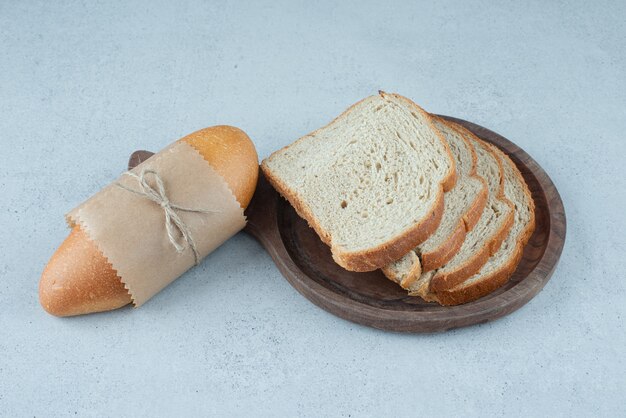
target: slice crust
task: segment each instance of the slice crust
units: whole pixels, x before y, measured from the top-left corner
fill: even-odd
[[[413,281],[406,287],[412,295],[418,295],[426,299],[431,298],[430,293],[450,290],[477,272],[499,248],[506,237],[513,224],[514,207],[512,203],[505,195],[504,173],[501,161],[494,151],[491,145],[485,143],[464,128],[458,127],[474,146],[478,157],[477,172],[489,182],[489,194],[487,203],[476,226],[468,234],[460,249],[448,263],[439,269],[423,273],[418,279]]]
[[[470,302],[488,294],[505,284],[515,271],[522,257],[524,247],[528,242],[535,228],[535,206],[529,189],[518,169],[510,158],[499,149],[493,147],[495,153],[499,156],[503,163],[505,178],[505,192],[507,196],[515,205],[515,217],[512,229],[500,248],[477,273],[452,289],[436,293],[433,298],[443,305],[455,305]]]
[[[451,259],[460,248],[467,234],[476,224],[480,218],[487,200],[487,182],[476,173],[476,165],[477,157],[473,146],[454,125],[438,117],[431,115],[435,125],[447,140],[455,160],[457,171],[457,181],[454,187],[444,195],[444,209],[441,223],[435,232],[425,241],[400,259],[384,267],[382,271],[389,279],[406,287],[419,278],[421,273],[441,267]]]
[[[402,96],[380,92],[355,104],[326,126],[303,137],[264,160],[261,167],[267,179],[292,205],[331,249],[334,260],[344,268],[354,271],[372,271],[401,257],[432,234],[440,223],[444,205],[443,194],[454,186],[456,179],[455,163],[447,143],[434,126],[428,114],[415,104]],[[413,193],[401,193],[410,189]]]

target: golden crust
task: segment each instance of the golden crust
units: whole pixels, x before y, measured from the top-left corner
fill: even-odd
[[[39,296],[41,304],[48,313],[58,316],[69,316],[117,309],[131,302],[131,298],[114,269],[97,247],[77,225],[50,259],[42,274],[39,286]],[[258,176],[258,158],[253,144],[246,134],[238,128],[227,126],[216,126],[195,132],[181,139],[196,149],[203,157],[225,180],[238,201],[243,208],[247,207],[254,193]]]
[[[224,125],[220,125],[199,130],[179,140],[190,145],[200,153],[213,169],[225,179],[240,205],[245,209],[248,205],[255,191],[258,178],[258,157],[254,145],[245,132],[238,128]]]
[[[67,316],[76,315],[88,312],[99,312],[119,308],[131,302],[131,298],[117,274],[108,261],[84,232],[77,225],[53,255],[44,270],[39,285],[39,297],[41,305],[48,313],[58,316]]]

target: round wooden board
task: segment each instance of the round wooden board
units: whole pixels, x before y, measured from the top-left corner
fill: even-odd
[[[245,230],[261,242],[283,275],[296,290],[318,306],[344,319],[383,330],[422,333],[438,332],[491,321],[515,311],[535,296],[550,278],[558,262],[565,241],[566,223],[562,201],[554,185],[543,169],[525,152],[507,139],[485,128],[464,120],[443,116],[466,127],[479,137],[497,146],[510,156],[519,168],[531,191],[536,207],[536,229],[525,249],[522,260],[510,280],[503,286],[485,297],[464,305],[445,307],[408,296],[404,290],[384,277],[380,271],[360,273],[346,271],[334,262],[329,249],[297,214],[287,201],[281,198],[261,174],[254,197],[246,212],[248,224]],[[134,166],[149,156],[148,152],[136,152],[129,163]]]

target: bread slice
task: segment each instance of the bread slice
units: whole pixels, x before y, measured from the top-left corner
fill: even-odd
[[[477,172],[488,181],[489,190],[488,201],[477,224],[468,234],[460,249],[452,259],[441,268],[424,273],[418,279],[406,287],[412,295],[418,295],[427,299],[430,292],[442,291],[451,289],[476,273],[498,249],[510,230],[513,223],[514,206],[504,194],[504,180],[502,164],[490,146],[476,137],[464,128],[458,127],[470,141],[476,151],[478,159]]]
[[[303,137],[264,160],[261,167],[269,182],[285,197],[331,249],[334,260],[344,268],[354,271],[369,271],[377,269],[401,257],[432,234],[439,224],[443,210],[443,193],[455,186],[456,170],[449,146],[432,123],[428,114],[415,104],[402,96],[381,92],[355,104],[328,125]]]
[[[444,194],[444,209],[441,222],[436,231],[424,242],[397,261],[383,267],[382,271],[388,278],[406,288],[414,281],[420,277],[421,273],[441,267],[451,259],[460,248],[468,231],[472,229],[478,221],[484,209],[487,199],[487,183],[483,178],[476,174],[476,154],[473,147],[460,131],[453,124],[433,115],[433,121],[437,129],[441,132],[448,143],[455,159],[457,174],[457,181],[455,186],[448,192]]]
[[[455,305],[470,302],[492,292],[507,282],[516,269],[522,257],[524,247],[530,238],[535,228],[535,207],[530,191],[518,169],[508,156],[493,146],[495,152],[501,160],[504,169],[505,183],[505,193],[508,199],[512,201],[515,207],[515,214],[512,228],[497,252],[491,256],[485,265],[475,274],[460,284],[451,289],[436,293],[434,299],[444,305]]]

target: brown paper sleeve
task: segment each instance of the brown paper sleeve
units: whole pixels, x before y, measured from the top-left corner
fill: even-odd
[[[129,292],[135,306],[141,305],[195,264],[193,252],[189,247],[179,254],[168,238],[163,208],[157,203],[117,186],[116,182],[134,190],[141,190],[139,182],[128,174],[122,176],[67,214],[66,219],[71,228],[77,223],[91,238],[116,271]],[[157,172],[164,183],[167,196],[171,203],[182,207],[215,211],[211,213],[176,211],[184,223],[188,226],[201,259],[243,228],[246,222],[242,209],[224,180],[194,148],[184,142],[179,141],[159,152],[132,170],[137,176],[145,169],[151,169]]]

